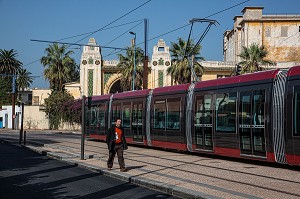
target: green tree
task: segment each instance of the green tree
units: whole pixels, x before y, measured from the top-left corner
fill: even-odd
[[[0,75],[0,106],[5,105],[11,105],[12,101],[11,93],[12,91],[12,83],[11,79],[13,78],[9,77],[1,77]]]
[[[76,72],[77,66],[74,59],[69,56],[74,53],[72,52],[74,51],[67,51],[67,46],[63,45],[64,46],[59,46],[59,44],[52,44],[54,45],[49,45],[49,47],[45,49],[46,56],[42,56],[41,63],[46,67],[44,71],[44,77],[49,80],[50,86],[51,89],[55,91],[61,91],[64,89],[64,85],[65,83],[73,81],[75,76],[76,76]]]
[[[188,63],[188,59],[191,59],[192,56],[195,56],[193,60],[194,62],[194,68],[195,72],[198,77],[202,75],[204,71],[204,68],[200,65],[198,61],[202,60],[206,60],[204,58],[199,56],[200,54],[201,46],[199,45],[195,48],[194,49],[195,46],[192,40],[188,41],[190,42],[185,41],[181,38],[179,38],[177,43],[173,43],[172,41],[171,45],[170,50],[172,58],[172,65],[167,69],[167,73],[174,79],[175,83],[182,84],[191,82],[191,70]]]
[[[20,62],[17,58],[17,53],[14,49],[8,50],[0,49],[0,73],[6,75],[16,75],[21,70],[22,66],[22,62]],[[9,104],[11,104],[11,97],[10,93],[12,92],[12,81],[13,77],[11,76],[0,76],[0,105]]]
[[[121,86],[123,90],[124,91],[128,91],[132,89],[132,82],[134,67],[134,50],[133,45],[132,47],[128,47],[126,51],[126,55],[118,54],[119,60],[119,62],[117,66],[121,69],[119,73],[122,74],[121,79]],[[144,67],[143,69],[143,64],[144,58],[142,49],[140,47],[136,47],[135,62],[136,66],[135,85],[135,89],[137,90],[142,88],[143,73]],[[148,70],[150,71],[149,67]]]
[[[58,129],[61,123],[61,122],[68,121],[69,118],[74,116],[67,115],[71,113],[68,110],[69,108],[72,103],[70,102],[74,101],[74,98],[69,92],[65,91],[52,91],[48,98],[46,99],[45,100],[45,112],[49,119],[49,128],[52,129]]]
[[[260,65],[265,65],[270,64],[270,65],[274,64],[273,62],[269,60],[265,60],[265,56],[266,57],[268,53],[265,49],[264,46],[259,46],[258,44],[254,43],[252,44],[251,44],[249,48],[243,46],[242,52],[238,55],[240,57],[244,60],[238,63],[238,64],[242,66],[241,73],[250,73],[264,70],[264,67]]]
[[[22,90],[23,91],[31,85],[33,81],[33,78],[29,75],[33,74],[30,72],[26,70],[28,69],[21,69],[19,72],[18,77],[16,81],[17,82],[17,86],[18,90]]]

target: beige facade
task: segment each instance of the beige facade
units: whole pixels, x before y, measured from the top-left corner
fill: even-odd
[[[27,130],[45,129],[49,129],[49,120],[45,113],[41,108],[40,106],[24,106],[24,129]],[[68,123],[62,123],[59,128],[58,130],[68,130],[77,131],[81,129],[81,126],[77,124],[72,125]]]
[[[51,95],[51,90],[49,89],[32,89],[32,105],[44,105],[44,100],[49,97],[50,93]]]
[[[264,46],[268,52],[266,59],[276,62],[288,62],[299,61],[300,43],[300,15],[263,15],[263,7],[245,7],[242,11],[243,16],[235,16],[233,29],[225,31],[223,38],[223,53],[225,62],[229,62],[236,63],[242,61],[238,55],[242,52],[242,46],[248,47],[254,43]]]
[[[46,113],[40,109],[40,106],[24,106],[24,129],[49,129],[49,124],[47,116],[46,118]]]
[[[76,99],[82,98],[81,97],[81,90],[80,83],[78,82],[73,82],[64,84],[65,85],[65,89]]]
[[[234,70],[235,65],[231,65],[233,64],[230,62],[212,61],[201,61],[203,62],[199,62],[204,68],[204,72],[201,78],[201,81],[203,81],[215,79],[227,77],[229,77]]]

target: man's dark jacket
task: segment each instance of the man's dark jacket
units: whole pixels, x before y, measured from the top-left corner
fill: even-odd
[[[108,130],[106,138],[106,142],[108,146],[109,151],[114,151],[115,139],[115,128],[119,128],[115,126],[113,126]],[[125,137],[124,130],[122,127],[118,127],[122,130],[122,141],[121,143],[123,144],[123,148],[124,150],[128,149],[127,144]]]

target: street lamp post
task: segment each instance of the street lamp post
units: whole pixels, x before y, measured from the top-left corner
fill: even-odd
[[[134,49],[134,68],[133,72],[132,85],[132,89],[134,92],[135,88],[135,83],[136,69],[136,63],[135,59],[136,53],[135,45],[136,39],[136,33],[130,31],[129,33],[133,35],[134,35],[133,47]]]

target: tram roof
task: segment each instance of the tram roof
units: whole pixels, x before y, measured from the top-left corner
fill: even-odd
[[[231,77],[223,78],[212,80],[197,82],[195,86],[195,89],[201,89],[209,87],[216,87],[226,85],[238,85],[242,83],[252,82],[259,81],[274,79],[276,76],[279,70],[280,69],[274,69],[276,70],[271,70],[253,73],[236,76]]]
[[[92,101],[98,101],[105,100],[109,100],[112,94],[105,94],[107,95],[102,95],[92,96]]]
[[[113,99],[117,99],[130,98],[142,97],[146,97],[149,93],[150,89],[146,89],[142,90],[128,91],[127,92],[117,93],[113,94]]]
[[[174,94],[172,93],[177,93],[184,92],[188,91],[190,84],[179,84],[181,85],[176,85],[163,87],[159,87],[154,89],[153,92],[153,96],[163,94],[170,93]]]
[[[288,72],[288,76],[291,76],[300,75],[300,66],[293,66],[295,67],[291,67]]]

